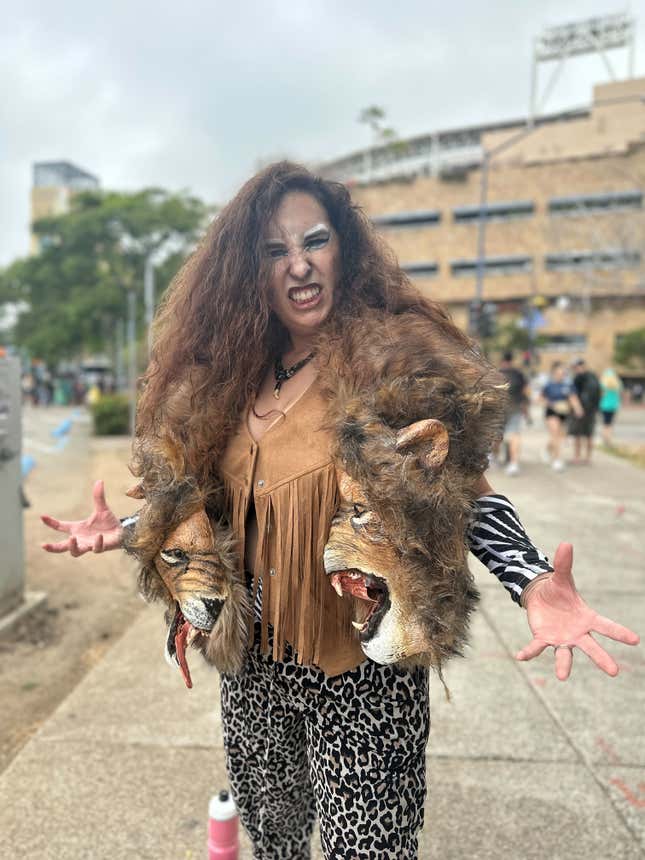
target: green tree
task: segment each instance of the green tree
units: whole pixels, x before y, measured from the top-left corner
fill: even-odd
[[[392,128],[385,125],[386,113],[384,109],[376,105],[373,105],[361,110],[358,118],[358,122],[368,126],[372,133],[372,146],[382,144],[395,143],[397,136],[396,131]]]
[[[498,324],[496,333],[487,344],[487,351],[501,354],[507,351],[518,352],[539,349],[546,341],[545,336],[535,333],[531,334],[526,326],[520,325],[520,319],[505,320]]]
[[[375,161],[375,150],[382,149],[392,158],[404,156],[408,150],[408,142],[399,140],[394,128],[386,125],[386,111],[378,105],[371,105],[361,110],[358,118],[358,122],[369,127],[372,134],[372,141],[368,150],[367,163],[368,175],[371,179]]]
[[[75,196],[69,213],[40,220],[32,226],[41,246],[41,253],[15,262],[0,272],[0,304],[25,302],[27,309],[20,314],[12,334],[13,343],[50,363],[103,349],[111,344],[116,323],[125,316],[126,288],[141,289],[145,259],[157,249],[170,247],[172,252],[157,270],[157,294],[163,291],[179,266],[183,257],[203,229],[207,209],[201,201],[184,193],[175,195],[153,187],[136,193],[85,192]]]
[[[379,106],[375,105],[372,105],[361,110],[358,120],[360,123],[368,125],[375,134],[380,129],[385,118],[385,110]]]
[[[614,359],[616,363],[625,367],[641,368],[645,366],[645,327],[641,328],[635,329],[621,336],[616,344],[614,352]]]

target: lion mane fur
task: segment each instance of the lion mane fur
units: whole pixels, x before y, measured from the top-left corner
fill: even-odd
[[[467,531],[473,520],[478,481],[488,465],[487,457],[496,439],[501,437],[506,405],[505,381],[470,343],[449,338],[429,317],[412,308],[397,314],[380,310],[365,311],[359,319],[337,321],[322,334],[316,347],[319,369],[318,381],[329,403],[328,422],[336,437],[334,460],[363,487],[367,498],[410,571],[409,604],[432,621],[433,650],[424,661],[440,671],[445,658],[461,653],[467,641],[469,619],[479,597],[467,564]],[[216,462],[222,443],[214,448],[207,487],[188,472],[187,439],[174,439],[161,424],[155,434],[137,438],[131,470],[140,477],[147,504],[125,547],[141,564],[139,588],[147,599],[164,597],[164,588],[152,562],[168,533],[201,506],[205,506],[213,523],[218,552],[232,573],[236,569],[233,534],[223,520],[222,497]],[[405,426],[428,417],[441,420],[449,433],[449,451],[441,468],[429,469],[415,453],[395,450],[396,432]],[[238,586],[239,606],[226,614],[227,629],[222,636],[223,648],[245,648],[241,637],[234,632],[240,628],[240,614],[249,610]],[[165,407],[190,416],[191,396],[179,384]],[[208,648],[203,655],[217,666],[221,658]],[[242,656],[229,655],[235,665],[241,665]]]
[[[473,520],[478,481],[488,465],[488,455],[495,441],[501,437],[506,405],[506,387],[500,374],[472,347],[447,338],[429,319],[410,311],[395,315],[373,310],[352,325],[344,327],[319,347],[320,382],[330,402],[329,421],[336,438],[335,460],[359,484],[408,570],[409,606],[431,626],[432,651],[421,660],[440,671],[445,658],[461,653],[467,638],[469,618],[479,598],[467,562],[467,531]],[[449,434],[449,450],[444,463],[436,469],[425,467],[422,457],[395,449],[397,431],[414,422],[429,418],[440,419]]]
[[[242,670],[248,631],[248,620],[250,616],[250,603],[246,586],[239,576],[235,543],[231,530],[222,517],[221,495],[214,482],[205,487],[199,487],[195,479],[183,473],[183,461],[178,443],[161,434],[156,437],[140,437],[135,444],[132,470],[143,477],[136,494],[145,497],[146,503],[140,512],[136,527],[125,529],[123,548],[139,561],[138,589],[147,602],[162,600],[167,606],[166,621],[170,623],[175,607],[155,567],[154,560],[168,535],[182,522],[200,509],[205,509],[213,530],[216,554],[223,573],[230,581],[231,597],[225,602],[217,622],[209,636],[198,639],[195,645],[201,652],[208,663],[214,665],[219,671],[234,674]]]

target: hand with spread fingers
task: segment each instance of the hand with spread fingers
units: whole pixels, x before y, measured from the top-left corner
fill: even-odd
[[[573,648],[578,647],[602,670],[612,676],[617,675],[619,670],[617,663],[593,637],[591,633],[598,633],[625,644],[636,645],[641,641],[635,632],[599,614],[587,605],[576,590],[572,573],[573,546],[563,542],[557,548],[554,559],[554,572],[538,582],[528,590],[524,602],[534,640],[517,653],[516,659],[523,661],[536,657],[547,647],[554,646],[556,676],[563,681],[569,677],[573,660]]]
[[[94,511],[86,520],[78,521],[61,521],[47,515],[42,515],[41,520],[48,526],[60,532],[68,533],[70,537],[65,540],[53,543],[41,543],[42,548],[49,552],[58,553],[69,552],[72,556],[77,557],[88,552],[100,553],[112,549],[116,549],[121,546],[123,530],[119,519],[108,506],[105,499],[103,480],[98,480],[95,484],[93,490]]]

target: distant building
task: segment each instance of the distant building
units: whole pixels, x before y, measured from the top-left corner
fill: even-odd
[[[479,222],[483,216],[486,226],[483,259],[483,301],[495,305],[500,320],[522,317],[537,324],[547,343],[541,348],[542,367],[556,358],[567,360],[583,355],[598,370],[611,363],[615,342],[627,331],[645,325],[645,77],[595,86],[592,108],[540,118],[530,130],[523,121],[504,122],[425,135],[349,155],[318,168],[325,177],[339,179],[351,186],[354,199],[364,207],[397,255],[401,264],[427,296],[447,305],[457,323],[466,328],[470,303],[476,298]],[[483,208],[481,178],[484,153],[489,153],[488,187]]]
[[[31,192],[31,224],[41,218],[62,214],[69,211],[71,198],[76,192],[98,189],[100,184],[97,177],[66,161],[56,161],[54,162],[38,162],[33,164],[33,184]],[[37,253],[40,249],[41,241],[32,232],[31,241],[31,253]]]

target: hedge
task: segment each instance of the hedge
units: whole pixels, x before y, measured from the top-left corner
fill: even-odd
[[[129,401],[126,396],[120,394],[104,395],[94,404],[90,408],[93,420],[95,435],[127,435],[130,431]]]

